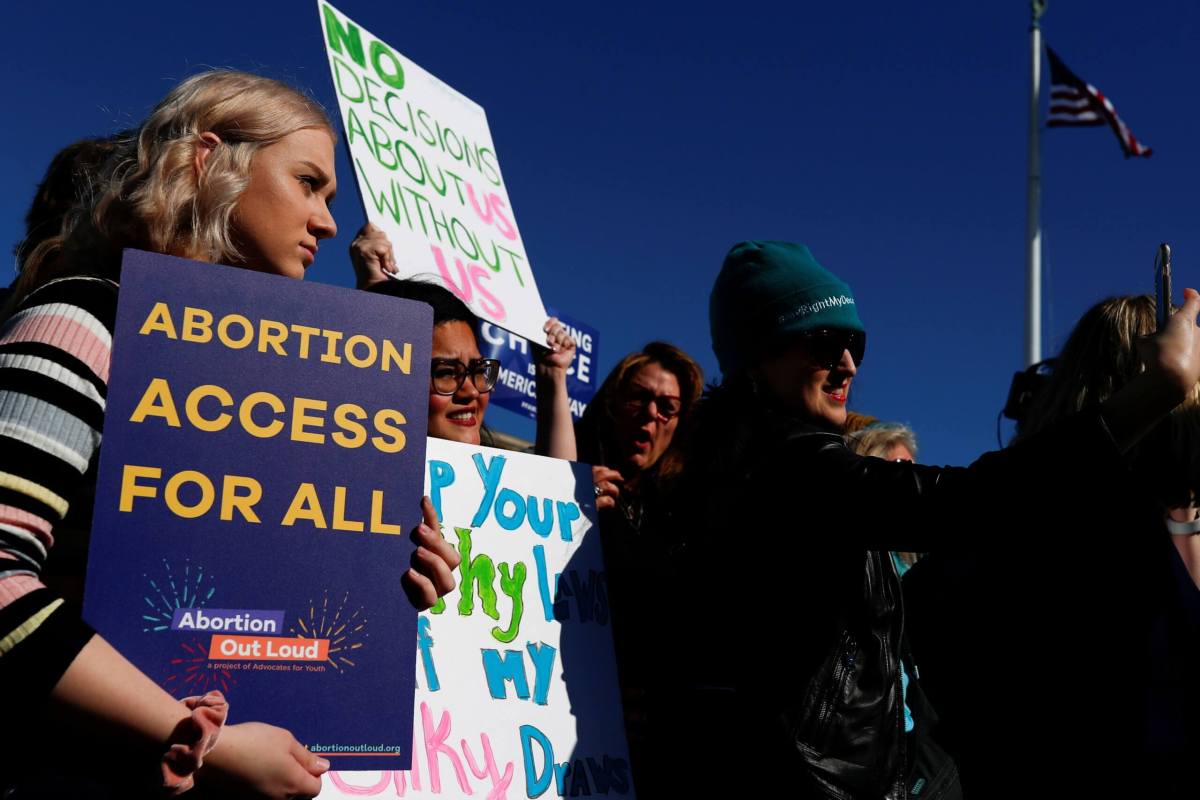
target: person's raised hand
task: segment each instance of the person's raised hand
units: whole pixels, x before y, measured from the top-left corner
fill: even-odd
[[[423,521],[411,531],[411,538],[417,546],[412,555],[410,569],[400,578],[411,603],[419,610],[425,610],[434,605],[440,597],[450,592],[456,584],[453,570],[459,566],[461,558],[457,550],[441,536],[436,512],[429,497],[425,495],[421,502]]]
[[[1195,322],[1200,311],[1200,294],[1189,288],[1184,290],[1184,304],[1171,315],[1164,329],[1154,336],[1145,338],[1139,345],[1140,355],[1148,371],[1164,383],[1167,390],[1175,393],[1174,404],[1180,403],[1200,379],[1200,329]]]
[[[386,281],[397,269],[392,244],[382,229],[369,222],[358,231],[349,248],[351,262],[355,271],[357,288],[364,289],[374,284]]]
[[[551,316],[543,326],[543,330],[546,334],[546,344],[535,347],[535,361],[540,373],[553,375],[559,373],[564,377],[575,356],[576,344],[561,321]]]
[[[596,506],[598,510],[615,507],[616,501],[620,494],[620,485],[624,478],[619,471],[603,466],[593,466],[593,480],[596,497]]]
[[[314,797],[320,793],[322,784],[320,776],[330,768],[329,762],[305,749],[288,730],[261,723],[250,722],[223,727],[213,750],[206,756],[197,776],[198,794],[225,797],[269,798],[280,800],[297,797]]]
[[[1101,415],[1116,445],[1124,453],[1132,447],[1193,390],[1200,379],[1200,330],[1195,323],[1200,310],[1200,295],[1194,289],[1184,289],[1185,303],[1171,315],[1163,329],[1151,336],[1145,337],[1137,342],[1138,353],[1146,370],[1115,392],[1101,404]]]

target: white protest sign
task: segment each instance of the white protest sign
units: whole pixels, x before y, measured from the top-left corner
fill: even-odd
[[[429,438],[425,487],[439,512],[445,537],[458,548],[463,561],[456,573],[457,586],[438,607],[419,615],[412,771],[332,772],[325,777],[322,797],[412,797],[549,798],[586,796],[635,797],[625,740],[590,468],[585,465]]]
[[[546,341],[542,329],[547,317],[513,214],[483,108],[408,59],[323,0],[318,0],[318,10],[349,151],[368,219],[387,233],[394,246],[398,268],[404,276],[435,274],[479,316],[538,343]]]

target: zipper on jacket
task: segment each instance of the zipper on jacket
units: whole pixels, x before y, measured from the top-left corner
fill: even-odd
[[[815,744],[823,740],[835,706],[845,690],[845,683],[855,663],[855,652],[857,645],[849,630],[844,630],[839,645],[836,660],[830,675],[829,690],[822,699],[818,712],[815,730]]]

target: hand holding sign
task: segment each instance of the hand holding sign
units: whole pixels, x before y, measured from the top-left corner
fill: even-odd
[[[402,582],[411,602],[419,610],[425,610],[437,603],[440,597],[450,592],[457,585],[452,571],[459,566],[461,558],[457,551],[439,534],[439,524],[436,512],[429,497],[425,495],[421,502],[423,521],[410,534],[417,547],[411,558],[412,565],[402,578]]]
[[[395,276],[397,269],[393,246],[383,229],[368,222],[358,232],[349,249],[351,262],[355,272],[357,288],[364,289]]]
[[[250,722],[229,726],[222,730],[214,748],[207,757],[199,775],[201,784],[227,791],[236,789],[244,792],[248,786],[263,797],[312,797],[321,792],[322,784],[320,776],[329,770],[330,762],[311,753],[284,729],[260,723]]]
[[[600,465],[592,467],[594,489],[596,496],[596,506],[598,510],[615,507],[617,499],[620,494],[620,485],[624,479],[619,471]]]
[[[598,331],[579,321],[568,317],[555,317],[543,323],[541,335],[528,340],[486,322],[481,322],[478,329],[479,345],[484,356],[501,361],[500,375],[491,399],[492,403],[535,419],[535,402],[543,403],[536,387],[541,377],[550,377],[542,360],[546,354],[539,352],[539,343],[544,342],[560,347],[573,347],[571,359],[567,360],[565,352],[561,354],[565,372],[569,416],[579,420],[596,391],[594,369],[598,356]],[[552,362],[558,362],[557,354],[552,352]],[[546,337],[554,327],[553,340]],[[563,337],[571,339],[568,344]]]
[[[551,317],[542,328],[546,334],[546,346],[535,345],[535,360],[539,374],[561,379],[565,385],[567,371],[575,357],[576,345],[565,325],[555,317]]]
[[[416,618],[399,579],[413,547],[403,536],[420,491],[428,396],[432,311],[422,304],[129,250],[123,266],[92,535],[85,610],[88,620],[120,652],[176,697],[219,688],[239,719],[261,719],[287,728],[319,756],[368,769],[409,767]],[[435,595],[457,557],[418,541],[427,550],[413,563]],[[366,716],[357,710],[381,695],[397,697],[396,703]]]

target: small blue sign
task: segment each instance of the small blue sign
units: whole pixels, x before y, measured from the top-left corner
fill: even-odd
[[[494,324],[481,320],[478,329],[478,341],[483,357],[498,359],[501,363],[500,375],[489,402],[511,411],[536,419],[536,382],[531,347],[527,340]],[[568,374],[567,385],[572,417],[578,421],[594,396],[602,377],[595,374],[598,358],[598,332],[594,328],[564,315],[558,314],[559,318],[576,344],[576,355]]]

